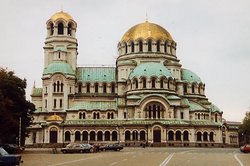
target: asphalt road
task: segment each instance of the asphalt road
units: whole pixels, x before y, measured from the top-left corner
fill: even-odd
[[[52,149],[41,150],[27,149],[22,155],[22,160],[25,162],[20,165],[23,166],[166,166],[164,165],[173,166],[237,166],[250,166],[250,153],[246,154],[242,153],[236,148],[148,148],[142,149],[144,148],[126,148],[121,151],[115,152],[111,151],[94,153],[76,154],[64,154],[60,153],[56,154],[52,154]]]

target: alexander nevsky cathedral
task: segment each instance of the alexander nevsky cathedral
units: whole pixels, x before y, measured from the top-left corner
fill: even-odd
[[[78,45],[76,37],[77,23],[68,13],[62,11],[54,14],[46,23],[47,34],[44,47],[44,66],[42,76],[42,88],[33,87],[31,97],[36,109],[33,115],[33,122],[29,129],[29,136],[26,140],[26,145],[37,147],[48,147],[52,145],[62,146],[74,142],[87,142],[92,144],[107,143],[119,143],[125,146],[139,146],[145,143],[149,146],[184,146],[215,147],[227,145],[238,146],[238,124],[225,121],[222,116],[223,112],[207,99],[205,92],[205,83],[191,70],[183,68],[176,54],[177,45],[168,31],[159,25],[146,21],[133,26],[123,35],[117,45],[118,53],[115,67],[83,67],[77,66],[77,57],[87,55],[78,55]]]

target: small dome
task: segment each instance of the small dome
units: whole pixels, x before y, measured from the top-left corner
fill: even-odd
[[[63,121],[63,120],[60,116],[56,115],[52,115],[48,117],[47,120],[48,121]]]
[[[186,69],[182,69],[181,76],[181,80],[185,82],[194,83],[192,82],[201,83],[202,82],[198,75],[197,75],[191,71]]]
[[[73,20],[73,19],[68,13],[61,11],[56,13],[51,17],[52,22],[53,21],[56,21],[58,19],[64,19],[66,21]]]
[[[44,75],[57,73],[61,73],[69,75],[75,75],[75,73],[72,68],[68,63],[62,62],[55,62],[50,64],[47,66],[48,67],[44,69],[43,74]]]
[[[142,40],[152,39],[156,41],[159,40],[168,40],[173,41],[173,39],[168,31],[166,30],[162,27],[158,25],[153,23],[149,23],[147,20],[146,22],[139,24],[136,25],[129,29],[123,36],[121,40],[121,42],[126,42],[130,40],[137,41],[135,40],[144,39]]]
[[[159,78],[159,77],[164,76],[168,78],[168,77],[172,77],[170,70],[169,70],[164,66],[160,63],[150,62],[146,63],[143,63],[136,67],[130,74],[129,79],[133,79],[135,77],[140,78],[138,77],[144,76],[148,78],[155,76]]]

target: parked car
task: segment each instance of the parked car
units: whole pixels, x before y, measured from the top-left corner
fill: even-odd
[[[61,152],[64,153],[79,153],[90,152],[94,152],[94,147],[92,145],[86,144],[70,143],[72,144],[69,144],[64,148],[61,149]]]
[[[18,145],[14,144],[0,144],[0,148],[1,147],[10,154],[17,154],[21,153],[24,149],[19,147]]]
[[[123,149],[123,146],[119,144],[106,144],[108,145],[100,146],[99,149],[100,151],[104,151],[109,150],[119,151]]]
[[[1,146],[0,149],[0,166],[11,166],[20,165],[20,163],[22,163],[21,159],[21,155],[15,154],[16,155],[12,154],[8,154]]]
[[[246,144],[240,147],[241,152],[247,153],[250,152],[250,144]]]

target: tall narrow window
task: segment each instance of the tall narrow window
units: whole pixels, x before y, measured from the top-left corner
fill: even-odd
[[[181,112],[181,119],[184,119],[184,112]]]
[[[96,119],[100,119],[100,114],[99,111],[96,115]]]
[[[45,99],[45,108],[47,108],[47,99]]]
[[[56,99],[54,99],[54,108],[56,108]]]
[[[85,119],[86,117],[86,115],[84,111],[82,114],[82,119]]]
[[[218,117],[216,113],[215,115],[215,122],[219,121],[218,120]]]
[[[125,55],[127,52],[127,44],[125,42],[124,46],[125,44]]]
[[[103,93],[107,93],[107,84],[105,83],[103,83]]]
[[[184,93],[187,93],[187,84],[185,84],[183,85],[184,91]]]
[[[56,83],[54,83],[53,86],[54,92],[56,92]]]
[[[155,87],[156,79],[157,78],[152,78],[152,88],[155,88],[156,86]]]
[[[131,51],[133,54],[134,50],[134,44],[135,43],[131,42]]]
[[[61,92],[63,92],[63,83],[61,83]]]
[[[195,87],[193,83],[192,86],[192,93],[195,93]]]
[[[95,93],[98,93],[98,85],[99,87],[98,83],[95,83],[94,85],[95,89]]]
[[[139,80],[135,79],[135,88],[138,89],[138,81]]]
[[[160,41],[157,41],[157,52],[160,52]]]
[[[63,35],[64,33],[64,27],[62,23],[59,23],[58,26],[58,33],[59,35]]]
[[[142,78],[143,88],[146,88],[146,78],[144,78],[146,77]]]
[[[57,82],[57,92],[59,92],[60,86],[60,82],[58,80]]]
[[[68,25],[68,32],[67,32],[69,36],[72,36],[72,24],[70,22]]]
[[[82,93],[82,83],[79,83],[78,86],[78,93]]]
[[[139,41],[139,52],[143,52],[143,42],[141,41]]]
[[[87,83],[86,86],[86,92],[89,93],[90,93],[90,83]]]
[[[169,43],[165,42],[164,47],[164,52],[167,53],[167,48],[168,44]]]
[[[60,99],[60,108],[62,108],[63,104],[62,103],[62,99]]]
[[[58,55],[59,60],[61,56],[61,52],[59,50]]]
[[[111,83],[111,93],[115,93],[115,83]]]
[[[152,50],[152,41],[150,39],[148,42],[148,51],[151,52]]]

